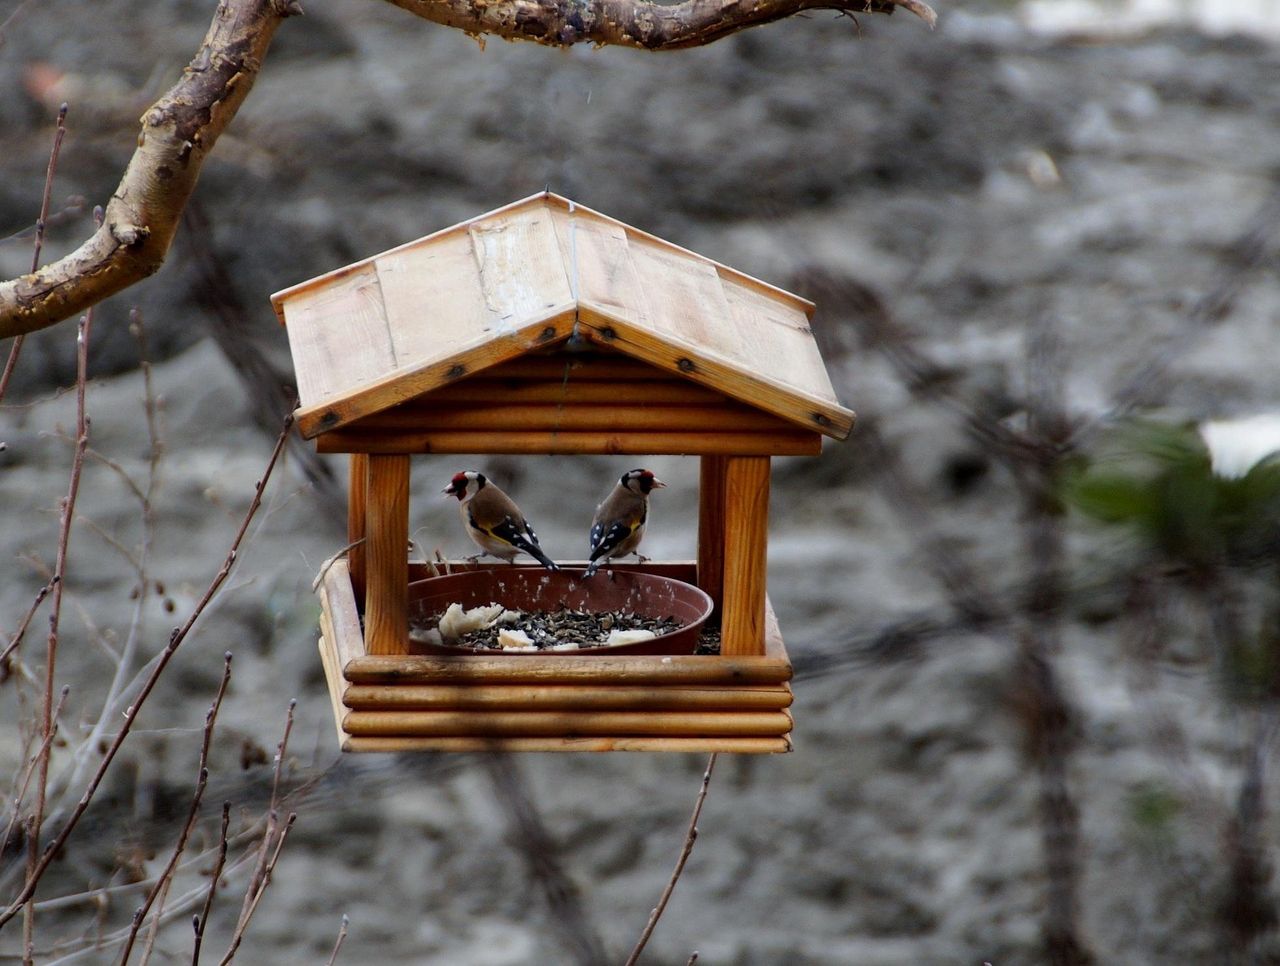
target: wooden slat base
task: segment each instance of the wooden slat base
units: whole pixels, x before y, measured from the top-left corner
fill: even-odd
[[[532,655],[461,655],[454,657],[367,655],[360,631],[359,617],[345,561],[337,560],[323,576],[318,591],[322,606],[320,648],[342,749],[349,751],[710,751],[772,754],[791,750],[790,665],[772,611],[768,611],[766,653],[763,657]],[[647,563],[643,568],[693,582],[697,570],[690,562]],[[411,580],[425,576],[425,566],[414,565]],[[449,563],[450,571],[484,565]]]

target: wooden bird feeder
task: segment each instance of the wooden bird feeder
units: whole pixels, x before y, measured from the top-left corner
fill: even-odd
[[[543,193],[282,291],[271,299],[287,328],[301,401],[296,424],[321,452],[350,454],[349,535],[358,545],[324,571],[317,590],[322,604],[320,649],[343,750],[636,750],[777,752],[790,750],[791,666],[765,591],[770,457],[819,454],[822,436],[848,437],[854,415],[838,403],[809,326],[812,303],[552,194]],[[427,566],[408,561],[410,455],[419,454],[675,454],[701,457],[697,560],[619,564],[695,584],[711,595],[722,634],[720,655],[513,654],[434,656],[411,653],[408,631],[409,583],[427,577]]]

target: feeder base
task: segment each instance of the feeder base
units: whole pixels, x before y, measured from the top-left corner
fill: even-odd
[[[356,602],[345,560],[338,560],[324,573],[318,590],[322,606],[319,648],[333,707],[339,744],[343,751],[651,751],[773,753],[791,751],[791,667],[772,610],[767,606],[764,656],[660,655],[367,655]],[[647,563],[642,569],[694,583],[697,569],[693,563]]]

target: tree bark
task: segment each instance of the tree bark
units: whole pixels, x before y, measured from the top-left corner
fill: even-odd
[[[205,159],[253,86],[274,33],[284,18],[303,12],[297,0],[221,0],[201,48],[176,85],[143,114],[137,149],[106,209],[103,225],[74,252],[30,274],[0,283],[0,340],[40,330],[76,314],[154,273],[163,264]],[[672,50],[706,45],[740,30],[821,8],[846,14],[887,13],[901,6],[933,25],[936,16],[924,0],[688,0],[671,6],[644,0],[388,0],[419,17],[478,36],[490,35],[560,47],[586,42],[651,50]]]

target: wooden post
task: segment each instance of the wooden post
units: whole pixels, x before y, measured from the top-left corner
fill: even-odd
[[[364,543],[356,543],[366,538],[366,501],[369,459],[366,454],[358,453],[350,456],[348,514],[348,542],[354,545],[348,550],[348,563],[352,586],[357,601],[365,604],[365,563],[367,551]]]
[[[697,554],[697,585],[711,597],[715,605],[714,617],[721,616],[724,577],[723,558],[725,547],[725,473],[727,462],[726,457],[703,455],[700,462],[699,508]]]
[[[409,456],[401,454],[368,456],[368,481],[365,504],[366,540],[366,579],[365,640],[367,653],[373,655],[403,655],[408,653],[407,597],[408,593],[408,518]]]
[[[764,638],[767,538],[770,472],[770,458],[766,456],[726,457],[724,500],[724,557],[721,653],[725,655],[764,655]]]

